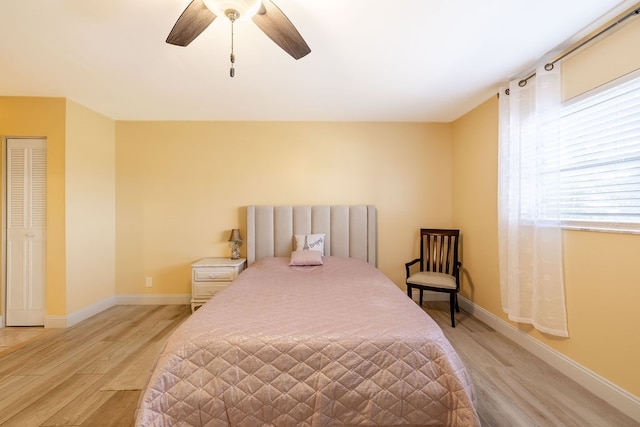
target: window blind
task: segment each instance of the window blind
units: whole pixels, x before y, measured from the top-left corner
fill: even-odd
[[[557,149],[549,152],[548,163],[556,163],[559,167],[559,205],[543,207],[542,212],[547,212],[568,224],[592,223],[601,225],[605,228],[640,228],[640,70],[565,103],[562,108],[558,130],[560,143]]]

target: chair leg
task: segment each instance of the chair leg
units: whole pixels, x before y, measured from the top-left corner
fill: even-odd
[[[455,314],[456,298],[456,294],[451,292],[450,297],[450,307],[451,319],[452,327],[455,328]]]
[[[419,289],[419,305],[422,306],[423,304],[423,289]]]
[[[460,310],[458,302],[457,293],[453,295],[455,295],[455,304],[456,312],[460,313]]]

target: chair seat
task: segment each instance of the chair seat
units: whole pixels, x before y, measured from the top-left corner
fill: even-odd
[[[418,286],[427,286],[445,289],[456,290],[457,286],[455,277],[452,275],[436,272],[423,271],[412,274],[407,280],[406,283]]]

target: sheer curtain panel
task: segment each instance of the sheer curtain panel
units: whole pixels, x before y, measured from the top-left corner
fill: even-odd
[[[561,97],[560,65],[556,64],[548,72],[542,65],[536,70],[536,74],[521,87],[519,79],[509,83],[508,93],[505,88],[500,89],[499,112],[499,162],[498,203],[500,283],[503,309],[511,321],[531,324],[540,331],[557,336],[567,337],[568,333],[564,291],[563,268],[562,232],[560,222],[548,218],[557,218],[558,200],[558,132]]]

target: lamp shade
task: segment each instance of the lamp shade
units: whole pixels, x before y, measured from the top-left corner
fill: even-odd
[[[231,233],[229,240],[231,242],[241,242],[243,241],[240,234],[240,230],[238,229],[233,229],[232,228]]]

